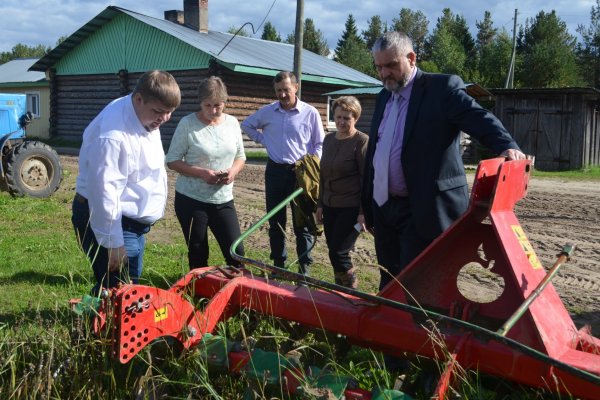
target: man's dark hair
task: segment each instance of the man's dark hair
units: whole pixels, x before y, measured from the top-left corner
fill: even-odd
[[[294,73],[290,71],[281,71],[275,75],[273,82],[274,84],[282,81],[289,78],[291,83],[293,84],[297,84],[298,82],[296,77]]]

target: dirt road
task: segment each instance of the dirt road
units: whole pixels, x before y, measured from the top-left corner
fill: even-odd
[[[535,178],[530,181],[527,195],[517,206],[515,212],[532,245],[544,267],[548,269],[555,263],[557,254],[566,243],[574,243],[577,247],[573,258],[565,265],[554,279],[553,283],[579,328],[584,323],[590,323],[596,336],[600,335],[600,184],[596,182],[577,182],[564,180]],[[264,171],[263,166],[247,165],[237,181],[235,189],[236,201],[243,229],[248,227],[264,215],[263,193]],[[363,234],[357,244],[354,257],[355,262],[362,267],[361,276],[369,281],[376,280],[377,272],[373,266],[375,262],[375,254],[371,238]],[[324,242],[315,251],[316,262],[328,265]],[[264,240],[254,243],[255,247],[267,248],[268,244]],[[486,285],[486,281],[480,281],[475,277],[476,286]]]
[[[591,325],[595,337],[600,335],[600,182],[577,182],[564,180],[532,178],[528,188],[528,194],[517,206],[515,212],[540,261],[547,270],[556,262],[556,255],[566,243],[574,243],[577,247],[574,257],[564,266],[552,282],[572,316],[578,328],[587,323]],[[248,163],[235,182],[235,199],[243,231],[264,216],[264,166]],[[366,234],[362,234],[357,243],[353,258],[360,269],[361,289],[372,291],[378,280],[378,273],[375,267],[375,255],[372,238]],[[171,241],[180,239],[179,228],[173,210],[172,200],[168,203],[166,219],[152,229],[150,240]],[[265,227],[245,241],[246,248],[268,252],[268,243]],[[315,262],[324,266],[329,266],[324,239],[320,239],[314,251]],[[492,281],[471,276],[466,283],[476,291],[496,284]],[[62,156],[66,168],[76,173],[76,157]],[[174,174],[170,174],[171,196],[173,195]]]
[[[584,323],[590,323],[596,336],[600,334],[600,182],[577,182],[552,179],[531,179],[527,196],[516,206],[516,214],[544,267],[550,268],[556,260],[556,254],[567,242],[574,243],[577,247],[573,257],[558,274],[553,283],[578,326]]]

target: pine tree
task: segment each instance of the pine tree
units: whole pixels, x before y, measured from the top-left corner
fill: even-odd
[[[340,63],[372,76],[376,76],[370,52],[362,38],[358,36],[356,24],[351,13],[346,20],[345,28],[335,50],[334,60]]]
[[[345,23],[345,28],[342,34],[342,36],[338,41],[335,51],[336,55],[340,51],[349,40],[359,39],[355,20],[352,14],[349,14]]]
[[[596,0],[596,5],[591,7],[590,16],[590,26],[586,26],[579,24],[576,31],[582,36],[582,43],[578,44],[576,52],[579,66],[581,73],[585,80],[586,84],[593,87],[600,88],[600,0]]]
[[[444,73],[449,73],[463,75],[465,71],[465,66],[467,57],[465,53],[464,49],[459,41],[450,31],[447,26],[441,26],[435,29],[429,40],[430,46],[430,61],[436,66],[438,70]]]
[[[346,41],[344,45],[335,55],[334,60],[340,63],[364,73],[373,77],[377,77],[377,74],[374,68],[370,51],[367,48],[365,42],[357,38],[351,37]]]
[[[428,32],[428,28],[429,22],[425,15],[420,11],[413,11],[407,8],[402,8],[399,13],[399,17],[392,20],[392,30],[405,33],[412,41],[414,50],[417,56],[417,60],[422,59],[425,42]]]
[[[485,87],[498,88],[504,87],[512,54],[512,38],[506,30],[504,29],[495,34],[494,38],[486,44],[480,47],[479,61],[478,70],[479,74],[478,83]],[[515,62],[519,65],[519,56]]]
[[[282,40],[280,35],[276,30],[273,24],[271,24],[268,20],[263,27],[263,32],[261,38],[261,39],[270,41],[281,42]]]
[[[497,29],[493,27],[493,23],[490,11],[485,11],[483,21],[476,21],[476,26],[478,30],[476,41],[476,46],[480,49],[491,44],[495,37],[498,31]]]
[[[532,21],[527,20],[526,25],[520,37],[518,49],[523,58],[523,68],[516,68],[515,73],[516,79],[520,81],[523,86],[530,87],[558,87],[583,85],[583,81],[579,74],[575,55],[576,45],[576,39],[568,32],[566,24],[557,15],[553,9],[549,14],[541,10]]]
[[[387,31],[387,24],[383,24],[380,16],[377,15],[372,17],[369,21],[368,28],[367,30],[362,32],[362,36],[365,42],[368,49],[370,50],[375,42],[381,35]]]
[[[469,31],[464,17],[454,14],[448,7],[443,10],[442,16],[438,18],[433,34],[429,37],[425,44],[426,54],[424,58],[433,61],[442,72],[460,74],[464,80],[468,80],[477,75],[476,71],[477,63],[475,48],[475,42]],[[457,57],[454,62],[438,50],[446,47]],[[436,45],[438,49],[433,49]],[[433,42],[438,40],[437,44]],[[440,58],[444,60],[443,63]]]
[[[322,31],[315,27],[314,22],[311,18],[307,18],[304,23],[303,42],[303,48],[325,57],[329,56],[330,52],[327,42]],[[286,38],[285,42],[291,44],[295,43],[295,33],[290,33]]]
[[[512,53],[512,45],[511,40],[508,34],[504,29],[498,33],[498,29],[494,27],[490,11],[485,11],[483,21],[476,21],[477,32],[476,39],[476,57],[477,65],[476,70],[471,69],[471,79],[486,87],[501,87],[503,86],[507,76]]]
[[[327,57],[330,53],[328,45],[326,40],[322,31],[316,28],[314,22],[310,17],[305,19],[304,28],[303,41],[304,45],[302,47],[315,53]]]

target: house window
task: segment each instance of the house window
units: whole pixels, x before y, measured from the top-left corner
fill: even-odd
[[[29,111],[33,114],[35,118],[39,118],[40,116],[40,94],[38,93],[26,93],[27,99],[27,111]]]
[[[328,97],[327,116],[327,130],[334,130],[336,129],[333,112],[332,107],[335,99],[331,97]]]

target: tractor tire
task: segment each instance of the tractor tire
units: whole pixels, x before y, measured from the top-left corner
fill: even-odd
[[[58,188],[63,178],[62,169],[58,155],[55,150],[43,142],[33,141],[25,141],[12,149],[8,156],[6,164],[6,181],[9,193],[16,197],[21,197],[26,195],[38,198],[46,198],[53,194]]]

